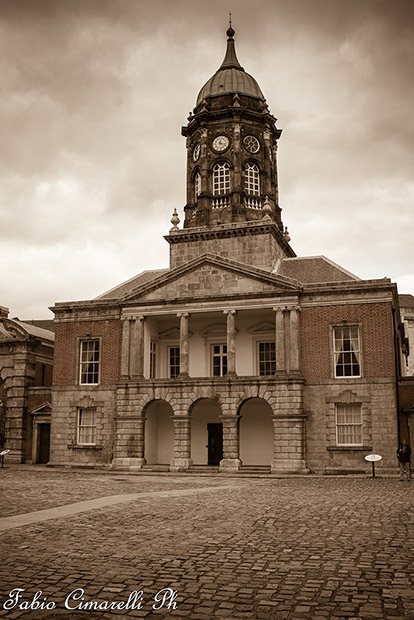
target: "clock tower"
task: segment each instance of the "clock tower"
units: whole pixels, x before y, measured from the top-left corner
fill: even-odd
[[[182,128],[182,133],[187,139],[187,199],[184,228],[218,224],[256,221],[263,218],[263,209],[282,231],[282,225],[278,197],[277,164],[276,158],[277,142],[282,132],[276,126],[276,118],[271,115],[264,96],[257,82],[239,63],[235,49],[234,31],[231,26],[227,31],[227,50],[221,66],[202,88],[198,96],[195,108],[188,118],[188,125]]]
[[[185,216],[182,230],[178,230],[179,217],[175,213],[172,222],[174,226],[166,240],[171,244],[171,267],[177,266],[190,258],[203,253],[212,253],[273,271],[277,259],[296,256],[288,243],[289,237],[282,224],[278,195],[277,143],[282,131],[276,127],[276,119],[270,112],[264,96],[256,80],[240,64],[235,51],[234,29],[230,26],[227,31],[227,49],[221,66],[199,91],[195,107],[188,117],[188,124],[182,128],[182,135],[186,137],[187,157],[187,172]],[[259,237],[264,234],[268,235],[266,239]]]

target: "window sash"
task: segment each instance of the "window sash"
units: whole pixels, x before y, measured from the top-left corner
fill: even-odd
[[[150,379],[152,379],[156,378],[156,343],[152,340],[150,343]]]
[[[215,344],[211,346],[212,375],[221,377],[226,375],[228,370],[227,355],[227,344]]]
[[[363,442],[362,428],[362,410],[360,404],[336,404],[336,437],[337,445],[352,446],[361,446]]]
[[[213,195],[222,195],[228,193],[230,190],[230,169],[228,163],[219,163],[214,166],[213,171]]]
[[[276,372],[276,349],[274,341],[258,342],[259,376],[265,376],[274,375]]]
[[[197,172],[195,176],[195,200],[197,201],[199,194],[200,196],[201,190],[201,174]]]
[[[77,444],[82,445],[96,445],[96,413],[94,409],[88,409],[80,408],[78,411],[77,440]]]
[[[343,326],[339,327],[334,327],[333,332],[334,352],[335,378],[350,377],[357,377],[361,376],[360,351],[360,335],[358,326]]]
[[[258,167],[255,164],[247,163],[245,167],[245,189],[248,194],[254,196],[260,196],[260,176]]]
[[[99,382],[100,349],[100,340],[85,340],[80,342],[80,384],[93,385],[97,385]]]
[[[169,347],[169,374],[170,378],[177,378],[180,373],[180,346]]]

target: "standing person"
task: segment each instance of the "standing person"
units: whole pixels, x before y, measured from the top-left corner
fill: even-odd
[[[407,477],[407,481],[410,481],[411,476],[410,467],[410,463],[411,449],[407,442],[404,438],[397,451],[397,457],[399,461],[400,471],[400,481],[404,481],[404,475],[408,476]]]

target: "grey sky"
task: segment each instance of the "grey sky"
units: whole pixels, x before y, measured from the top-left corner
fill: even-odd
[[[0,242],[1,252],[0,303],[22,318],[47,317],[55,301],[91,298],[146,269],[168,267],[168,245],[162,237],[169,231],[171,213],[176,206],[181,218],[185,199],[185,142],[180,133],[200,89],[220,65],[225,51],[228,10],[232,10],[238,60],[257,80],[283,133],[279,143],[279,175],[282,216],[292,236],[291,244],[298,255],[325,255],[362,278],[392,277],[402,292],[414,292],[413,240],[413,23],[414,3],[410,0],[265,0],[259,1],[223,0],[0,0],[1,93],[0,98]]]

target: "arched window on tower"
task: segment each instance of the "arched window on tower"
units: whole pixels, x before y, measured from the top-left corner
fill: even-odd
[[[230,201],[229,196],[225,196],[230,192],[230,165],[224,162],[219,162],[213,168],[213,208],[226,207],[230,205]]]
[[[246,206],[251,208],[261,209],[260,190],[260,174],[258,166],[254,163],[248,162],[245,166],[245,182],[246,202]]]
[[[197,202],[198,198],[201,193],[201,174],[198,172],[197,171],[194,178],[195,198],[195,202]]]

